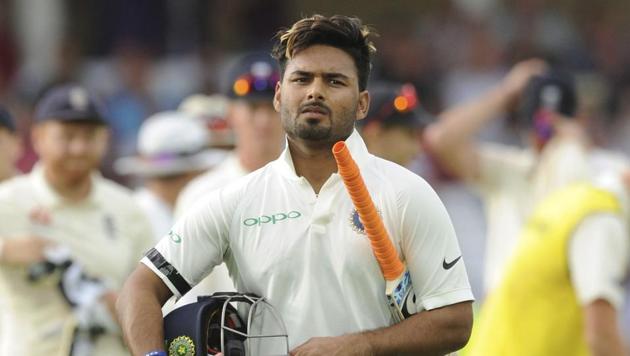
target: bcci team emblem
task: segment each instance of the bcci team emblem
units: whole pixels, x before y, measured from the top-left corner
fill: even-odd
[[[359,215],[356,209],[353,209],[350,215],[350,219],[349,219],[353,230],[358,233],[361,234],[365,235],[365,231],[364,226],[360,219]]]
[[[195,356],[195,346],[193,341],[190,337],[186,336],[177,336],[171,343],[168,350],[169,352],[169,356]]]
[[[349,217],[349,221],[353,230],[358,233],[364,235],[366,235],[365,228],[360,218],[357,210],[353,209]],[[377,208],[376,207],[377,213],[378,215],[382,217],[381,211]]]

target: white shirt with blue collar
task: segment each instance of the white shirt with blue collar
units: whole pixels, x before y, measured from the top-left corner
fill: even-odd
[[[184,216],[143,260],[169,287],[176,296],[184,294],[215,267],[225,260],[238,291],[253,293],[266,297],[280,314],[289,331],[290,348],[296,347],[312,337],[338,335],[389,326],[391,318],[385,295],[385,281],[341,179],[337,173],[330,175],[317,196],[306,178],[296,175],[288,147],[277,160],[214,193],[194,211]],[[371,196],[398,251],[407,264],[417,296],[418,311],[429,310],[473,299],[463,261],[452,264],[461,254],[453,228],[445,208],[433,190],[423,179],[404,168],[370,154],[358,133],[354,131],[346,143],[361,172]],[[158,269],[156,265],[166,265],[173,267]]]

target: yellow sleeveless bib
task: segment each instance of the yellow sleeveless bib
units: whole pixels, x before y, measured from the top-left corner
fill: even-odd
[[[582,311],[571,284],[568,262],[568,251],[570,238],[576,228],[585,217],[599,213],[620,213],[620,206],[614,195],[586,183],[573,184],[554,193],[540,203],[525,226],[519,241],[519,245],[511,259],[503,279],[498,287],[485,301],[465,355],[470,356],[546,356],[563,355],[580,356],[589,354],[583,334]]]

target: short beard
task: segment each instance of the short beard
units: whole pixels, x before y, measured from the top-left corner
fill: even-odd
[[[316,124],[312,125],[308,122],[296,123],[294,120],[294,126],[292,130],[295,136],[305,140],[314,141],[325,141],[329,140],[332,134],[332,126],[326,127],[317,126]]]
[[[307,141],[323,143],[334,143],[341,140],[344,140],[352,134],[354,127],[354,121],[355,113],[348,112],[344,112],[342,121],[344,125],[333,130],[333,124],[327,127],[322,127],[315,124],[311,125],[308,121],[299,123],[296,116],[293,120],[282,120],[284,129],[288,136],[301,139]],[[287,111],[282,111],[281,113],[284,118],[289,117],[291,114]],[[344,120],[348,117],[352,117],[354,119]],[[331,122],[333,119],[331,116]]]

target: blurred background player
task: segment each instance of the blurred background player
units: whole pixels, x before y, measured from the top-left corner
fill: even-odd
[[[482,307],[480,316],[473,328],[473,335],[466,355],[481,356],[512,355],[516,356],[577,355],[610,356],[627,354],[619,323],[624,296],[623,281],[627,280],[630,269],[630,236],[628,232],[630,193],[630,174],[610,171],[601,173],[591,182],[574,183],[551,194],[540,202],[526,222],[513,256],[507,264],[505,273]]]
[[[1,182],[19,173],[17,171],[16,164],[21,154],[21,143],[16,131],[16,126],[9,112],[0,105],[0,182]]]
[[[152,242],[150,226],[128,190],[99,176],[97,170],[106,151],[109,134],[106,120],[93,97],[79,85],[67,85],[52,88],[38,103],[32,135],[35,149],[41,158],[30,174],[13,178],[0,186],[0,239],[2,246],[0,257],[0,293],[6,306],[2,316],[3,327],[0,331],[0,355],[128,355],[112,313],[116,292],[141,255]]]
[[[421,152],[421,132],[432,120],[431,115],[422,109],[413,84],[378,83],[369,88],[371,101],[369,111],[366,118],[357,122],[358,129],[365,141],[370,153],[409,168],[411,161]]]
[[[176,207],[176,216],[180,215],[187,209],[191,208],[197,200],[205,194],[263,166],[278,157],[284,146],[284,132],[281,125],[278,113],[273,109],[272,100],[276,84],[279,78],[277,66],[268,53],[261,52],[248,54],[238,58],[229,72],[229,78],[226,93],[229,100],[227,108],[227,121],[234,133],[236,141],[236,147],[219,166],[192,181],[182,192]]]
[[[183,112],[177,111],[170,111],[155,114],[144,121],[139,131],[138,146],[138,156],[126,157],[121,158],[115,162],[114,168],[120,175],[132,175],[142,179],[142,186],[134,193],[134,197],[149,219],[151,223],[156,241],[166,235],[173,223],[173,212],[178,195],[187,183],[200,174],[220,163],[225,157],[225,151],[207,148],[208,142],[208,135],[206,129],[199,120]]]
[[[278,157],[284,148],[284,133],[278,113],[274,110],[272,100],[279,77],[277,65],[268,53],[251,53],[237,59],[230,73],[227,94],[229,101],[227,108],[227,120],[235,135],[236,147],[229,153],[227,158],[213,169],[194,179],[185,187],[177,201],[175,213],[177,218],[184,214],[207,194],[263,166]],[[214,271],[181,299],[180,304],[195,301],[198,295],[206,295],[218,291],[230,291],[235,290],[224,263],[212,269]]]
[[[534,59],[517,63],[497,86],[477,99],[455,107],[441,114],[439,120],[426,130],[425,141],[432,156],[441,168],[472,185],[481,196],[485,206],[487,229],[484,281],[486,292],[490,291],[499,281],[505,265],[516,245],[518,235],[533,206],[551,192],[573,181],[586,178],[603,169],[624,166],[625,160],[619,156],[594,147],[579,120],[574,117],[577,109],[577,95],[572,77],[563,72],[550,70],[543,61]],[[487,125],[501,117],[520,102],[522,106],[520,114],[528,135],[527,148],[495,143],[480,143],[474,138]]]

